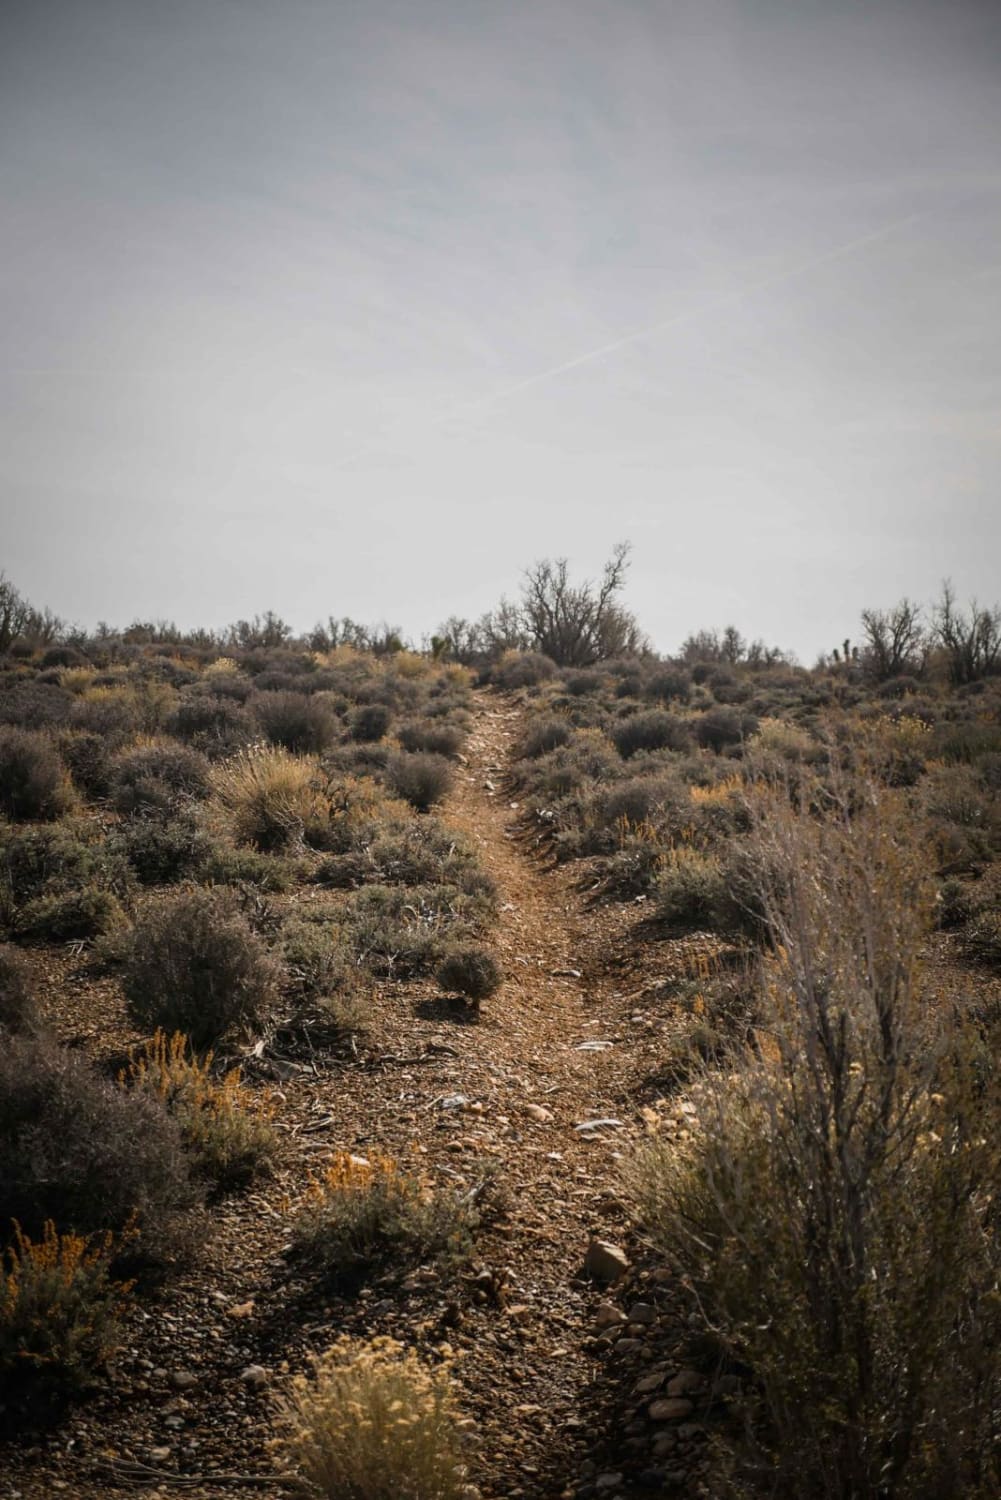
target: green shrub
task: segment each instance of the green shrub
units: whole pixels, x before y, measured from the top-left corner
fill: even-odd
[[[302,692],[263,692],[255,700],[254,707],[258,719],[268,740],[294,753],[321,753],[333,743],[338,731],[337,720],[323,701]]]
[[[0,1253],[0,1400],[30,1405],[36,1400],[55,1401],[92,1384],[119,1346],[121,1335],[120,1320],[130,1287],[114,1281],[109,1273],[116,1248],[112,1236],[105,1234],[89,1237],[58,1233],[51,1221],[44,1225],[41,1240],[34,1241],[18,1228],[6,1253]]]
[[[82,842],[71,827],[57,826],[0,829],[0,884],[4,900],[15,906],[31,899],[50,886],[80,886],[98,878],[102,864],[100,852]]]
[[[4,1032],[13,1033],[35,1032],[38,1028],[39,1018],[30,968],[24,956],[14,947],[8,944],[0,944],[0,1037]]]
[[[174,1254],[186,1241],[185,1214],[200,1201],[198,1192],[192,1187],[178,1129],[155,1100],[127,1095],[99,1075],[83,1057],[43,1037],[8,1036],[0,1050],[0,1242],[9,1235],[15,1219],[29,1236],[38,1237],[49,1219],[71,1232],[85,1235],[104,1230],[135,1233],[134,1254],[155,1259]]]
[[[183,1032],[199,1050],[235,1033],[257,1030],[265,1021],[277,994],[281,970],[226,891],[196,888],[162,900],[142,914],[134,930],[122,980],[132,1019],[148,1031]]]
[[[643,686],[643,697],[657,701],[666,702],[677,701],[682,702],[687,699],[691,691],[691,679],[686,670],[679,668],[664,668],[655,671],[649,676]]]
[[[454,948],[445,955],[437,970],[437,981],[446,992],[461,994],[477,1004],[495,993],[503,983],[503,973],[499,963],[490,951],[479,946],[467,944]]]
[[[281,936],[282,952],[287,979],[301,993],[309,997],[329,996],[350,988],[355,974],[355,968],[350,949],[345,943],[339,930],[328,921],[291,920],[285,923]]]
[[[992,908],[982,911],[969,922],[962,935],[962,948],[967,957],[976,963],[1001,972],[1001,910]]]
[[[14,821],[59,819],[71,808],[73,800],[72,788],[63,763],[53,742],[45,734],[9,727],[0,728],[0,812]]]
[[[207,885],[232,886],[251,885],[266,893],[279,893],[287,891],[297,882],[298,870],[293,861],[276,854],[266,854],[252,848],[236,847],[226,843],[211,842],[198,871],[200,880]]]
[[[112,756],[107,740],[102,736],[92,732],[67,730],[60,736],[58,741],[60,753],[74,784],[88,798],[103,798],[111,794]]]
[[[407,801],[418,811],[425,812],[445,796],[451,785],[452,773],[449,761],[443,756],[430,754],[401,752],[391,757],[386,772],[386,783],[394,793]]]
[[[199,749],[211,759],[216,760],[232,754],[250,744],[255,738],[255,722],[246,707],[230,698],[198,690],[182,700],[169,718],[167,728],[169,733]]]
[[[493,900],[483,893],[472,896],[452,886],[392,887],[373,885],[357,891],[344,911],[345,929],[359,962],[376,972],[404,977],[432,971],[449,947],[475,937],[478,928],[493,916]]]
[[[556,664],[548,657],[536,652],[509,650],[490,666],[488,673],[489,680],[498,687],[507,691],[536,686],[555,677],[557,673]]]
[[[724,925],[729,910],[728,891],[724,870],[718,858],[691,847],[682,845],[667,851],[656,883],[654,897],[656,918],[672,929],[714,930]]]
[[[422,1180],[401,1172],[393,1161],[376,1153],[365,1159],[338,1152],[322,1178],[315,1181],[293,1231],[293,1251],[309,1264],[327,1287],[351,1290],[374,1274],[403,1273],[430,1259],[453,1263],[469,1256],[475,1216],[456,1194],[431,1190]]]
[[[743,715],[731,708],[711,708],[697,717],[693,725],[696,741],[700,746],[719,752],[739,744],[757,730],[757,723],[753,716]]]

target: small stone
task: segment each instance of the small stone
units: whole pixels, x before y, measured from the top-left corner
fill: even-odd
[[[184,1370],[178,1370],[171,1373],[170,1378],[170,1382],[176,1390],[182,1391],[190,1389],[197,1384],[197,1377],[194,1373]]]
[[[663,1383],[664,1377],[663,1373],[656,1372],[645,1376],[636,1383],[635,1389],[636,1393],[641,1395],[650,1394],[659,1389]]]
[[[507,1314],[508,1318],[518,1323],[524,1324],[530,1321],[532,1317],[532,1308],[527,1304],[517,1304],[507,1308]]]
[[[636,1353],[642,1349],[642,1341],[638,1339],[626,1336],[621,1338],[616,1342],[614,1347],[617,1355],[623,1356]]]
[[[630,1268],[630,1262],[622,1249],[610,1242],[595,1238],[589,1242],[585,1258],[584,1267],[585,1274],[602,1284],[611,1284],[622,1278]]]
[[[652,1444],[653,1457],[658,1458],[664,1458],[677,1447],[678,1439],[675,1431],[665,1431],[655,1435]]]
[[[666,1393],[669,1398],[685,1396],[694,1391],[701,1389],[703,1383],[703,1379],[700,1373],[691,1369],[683,1369],[667,1383]]]
[[[667,1398],[654,1401],[649,1408],[649,1416],[654,1422],[676,1420],[689,1416],[694,1409],[692,1401],[681,1398]]]
[[[172,1451],[169,1447],[163,1446],[151,1448],[149,1455],[152,1462],[157,1463],[162,1463],[168,1461],[171,1457]]]
[[[599,1328],[607,1328],[623,1324],[626,1320],[625,1314],[614,1304],[606,1300],[598,1304],[595,1314],[595,1322]]]
[[[656,1322],[657,1315],[654,1307],[650,1303],[636,1302],[631,1308],[628,1315],[628,1320],[632,1323],[644,1325],[650,1325]]]
[[[623,1475],[618,1472],[607,1472],[598,1475],[594,1482],[596,1491],[605,1492],[618,1488],[623,1482]]]
[[[543,1106],[533,1103],[526,1103],[523,1107],[523,1112],[535,1120],[541,1123],[551,1122],[554,1118],[552,1112]]]
[[[242,1370],[239,1378],[242,1383],[252,1389],[260,1389],[268,1385],[270,1378],[268,1371],[260,1365],[252,1364]]]

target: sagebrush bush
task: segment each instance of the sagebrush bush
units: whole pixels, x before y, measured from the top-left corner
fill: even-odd
[[[82,886],[98,878],[104,863],[100,851],[82,841],[76,828],[64,825],[0,828],[0,898],[15,906],[37,896],[48,887]]]
[[[351,989],[356,970],[352,953],[339,929],[327,919],[319,921],[293,920],[284,923],[281,935],[281,948],[287,981],[300,993],[308,997],[330,996]]]
[[[166,723],[169,733],[199,749],[212,760],[223,758],[250,744],[255,739],[255,722],[247,708],[240,702],[217,693],[196,690],[180,702]]]
[[[311,1376],[296,1378],[285,1411],[286,1427],[285,1448],[291,1460],[316,1492],[329,1500],[460,1500],[466,1487],[447,1366],[431,1371],[414,1352],[387,1338],[361,1341],[342,1336],[326,1354],[315,1361]]]
[[[45,1398],[49,1402],[91,1385],[120,1345],[121,1321],[131,1287],[113,1279],[110,1273],[115,1253],[114,1237],[107,1233],[90,1237],[58,1233],[51,1220],[43,1226],[41,1238],[34,1241],[18,1227],[6,1253],[0,1253],[0,1397],[6,1401]]]
[[[514,753],[516,759],[533,760],[569,743],[573,737],[573,728],[568,720],[554,715],[535,718],[531,720]]]
[[[206,758],[189,746],[162,740],[149,740],[117,755],[111,766],[111,783],[115,807],[123,814],[150,811],[170,811],[180,799],[203,799],[208,795],[210,784],[210,768]]]
[[[376,973],[406,977],[432,971],[449,947],[475,938],[478,930],[496,914],[493,893],[481,892],[472,895],[454,886],[436,884],[422,887],[367,886],[355,893],[344,910],[345,930],[358,961]]]
[[[23,955],[13,945],[0,943],[0,1038],[5,1032],[12,1033],[34,1032],[38,1028],[39,1014],[29,964]]]
[[[93,883],[79,888],[47,890],[18,908],[12,917],[11,926],[14,935],[25,940],[63,942],[90,939],[108,933],[123,922],[124,914],[120,903],[112,891]]]
[[[195,888],[161,900],[143,912],[134,929],[123,974],[123,987],[131,1016],[146,1031],[184,1032],[199,1049],[218,1043],[223,1038],[258,1030],[265,1022],[276,998],[282,970],[226,891]]]
[[[932,909],[924,856],[908,807],[874,783],[836,772],[825,785],[828,812],[799,814],[781,795],[761,796],[751,843],[772,943],[759,996],[762,1038],[726,1072],[705,1072],[692,1092],[698,1118],[690,1134],[648,1146],[632,1169],[630,1190],[644,1224],[692,1293],[694,1315],[754,1379],[744,1414],[770,1494],[931,1500],[945,1494],[992,1495],[998,1486],[998,1412],[1001,1401],[1001,1306],[996,1295],[1001,1263],[994,1198],[1001,1161],[1001,1097],[996,1068],[939,1006],[932,1015],[918,975]]]
[[[612,739],[622,758],[629,758],[641,751],[672,750],[678,751],[689,749],[691,742],[690,730],[685,720],[665,712],[651,710],[632,715],[616,724],[611,733]]]
[[[386,771],[386,783],[394,793],[408,802],[418,811],[425,812],[442,799],[450,788],[452,776],[451,764],[443,755],[401,752],[390,758]]]
[[[391,709],[383,703],[372,703],[358,706],[350,715],[350,729],[352,738],[359,743],[371,743],[381,741],[388,732],[392,719]]]
[[[982,911],[973,917],[962,934],[962,946],[966,956],[976,963],[1001,972],[1001,910],[992,908]]]
[[[158,1029],[118,1080],[132,1091],[147,1094],[160,1102],[177,1122],[196,1174],[221,1189],[242,1185],[263,1171],[273,1157],[276,1141],[268,1103],[255,1099],[243,1085],[240,1068],[233,1068],[217,1079],[212,1072],[213,1054],[194,1055],[187,1037],[179,1032],[170,1037]]]
[[[496,958],[489,950],[477,945],[467,944],[455,947],[448,952],[438,967],[436,977],[445,992],[460,994],[477,1003],[489,997],[499,989],[503,981],[503,972]]]
[[[537,652],[510,650],[503,653],[500,658],[491,664],[487,674],[490,681],[503,690],[514,690],[520,688],[536,686],[555,677],[557,673],[556,664],[548,657]]]
[[[495,894],[494,883],[480,864],[475,851],[435,818],[429,816],[387,826],[376,824],[371,841],[346,854],[331,856],[317,867],[313,877],[318,883],[345,889],[373,883],[411,885],[450,884],[471,895],[484,895],[492,899]]]
[[[156,1260],[175,1253],[186,1244],[185,1216],[201,1196],[192,1185],[179,1131],[156,1100],[124,1094],[116,1085],[102,1078],[84,1058],[45,1037],[7,1036],[0,1050],[0,1241],[8,1239],[15,1219],[32,1239],[42,1235],[49,1219],[64,1231],[86,1235],[106,1231],[135,1233],[133,1252]]]
[[[671,928],[714,930],[725,924],[729,906],[725,872],[718,857],[685,845],[670,848],[664,855],[654,889],[654,907],[656,918]]]
[[[186,811],[178,811],[172,817],[136,816],[128,818],[115,829],[108,841],[108,848],[124,858],[141,884],[150,886],[170,884],[191,878],[201,871],[212,853],[212,841],[195,818]]]
[[[365,1159],[343,1152],[336,1154],[323,1176],[312,1183],[309,1195],[293,1229],[293,1252],[307,1262],[326,1286],[351,1290],[376,1273],[403,1273],[430,1259],[443,1264],[460,1262],[470,1254],[475,1215],[456,1193],[435,1190],[419,1179],[401,1171],[394,1161],[376,1153]]]
[[[757,731],[757,722],[752,716],[743,715],[733,708],[709,708],[697,717],[692,726],[697,743],[701,746],[719,752],[738,745]]]
[[[11,727],[0,728],[0,811],[13,821],[52,820],[62,817],[73,805],[73,790],[65,767],[54,743],[45,734]]]
[[[451,758],[455,757],[460,750],[464,739],[464,734],[461,728],[452,724],[421,721],[416,721],[399,726],[398,736],[400,743],[404,749],[410,752],[426,752]]]
[[[269,742],[295,753],[320,754],[333,743],[338,733],[338,722],[326,704],[315,696],[296,691],[290,692],[261,692],[254,701],[254,710]]]
[[[104,798],[110,794],[111,780],[112,752],[103,736],[95,733],[76,730],[67,730],[58,737],[58,745],[60,753],[74,785],[87,798]]]

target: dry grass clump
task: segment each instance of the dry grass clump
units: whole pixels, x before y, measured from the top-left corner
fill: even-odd
[[[413,1351],[392,1339],[356,1340],[343,1335],[314,1365],[312,1376],[296,1379],[286,1410],[288,1433],[281,1445],[317,1492],[329,1500],[460,1500],[466,1490],[447,1365],[432,1372]]]
[[[119,1074],[120,1084],[158,1100],[178,1124],[196,1174],[209,1180],[216,1188],[229,1188],[246,1183],[265,1169],[275,1150],[276,1137],[267,1104],[261,1105],[243,1086],[240,1068],[233,1068],[217,1079],[212,1073],[213,1053],[195,1056],[186,1035],[158,1030],[128,1067]]]
[[[314,1268],[326,1285],[352,1289],[373,1274],[390,1271],[402,1273],[426,1261],[456,1262],[468,1256],[475,1219],[473,1209],[455,1195],[434,1190],[426,1182],[402,1172],[394,1161],[377,1153],[365,1159],[342,1152],[336,1154],[323,1176],[312,1183],[309,1196],[293,1232],[294,1251]]]
[[[301,847],[310,831],[328,822],[330,809],[318,763],[314,760],[294,755],[284,748],[254,745],[218,764],[213,775],[213,789],[219,802],[231,816],[234,835],[238,842],[250,844],[265,852]]]
[[[984,1496],[998,1492],[1001,1397],[1001,1244],[997,1236],[996,1185],[1001,1167],[1001,1098],[995,1064],[939,1011],[930,1015],[918,965],[932,913],[925,854],[906,806],[891,792],[836,768],[805,814],[778,795],[762,794],[750,843],[771,938],[754,1046],[744,1048],[731,1071],[704,1074],[693,1091],[699,1126],[686,1140],[657,1142],[643,1152],[630,1173],[630,1189],[641,1219],[693,1293],[693,1307],[707,1329],[753,1375],[745,1415],[753,1449],[739,1480],[765,1475],[771,1494],[921,1500],[948,1494]]]
[[[116,1247],[110,1233],[86,1237],[74,1234],[59,1234],[51,1221],[45,1222],[40,1240],[34,1241],[18,1227],[5,1256],[0,1256],[0,1394],[6,1400],[40,1396],[58,1397],[89,1385],[114,1353],[120,1342],[120,1319],[131,1286],[111,1279],[110,1270]]]
[[[124,969],[123,987],[131,1015],[149,1033],[160,1027],[171,1033],[181,1030],[198,1050],[240,1032],[255,1031],[263,1025],[276,998],[282,970],[240,911],[229,892],[196,887],[161,901],[144,912],[133,931]]]

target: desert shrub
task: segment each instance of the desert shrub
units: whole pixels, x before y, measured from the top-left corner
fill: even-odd
[[[603,894],[619,899],[627,899],[646,894],[656,887],[661,876],[664,859],[664,848],[655,825],[644,821],[633,823],[623,820],[615,831],[615,847],[601,862],[599,869],[599,883]]]
[[[962,935],[962,948],[967,957],[976,963],[1001,972],[1001,910],[990,908],[982,911],[969,922]]]
[[[600,816],[605,824],[617,824],[624,820],[631,824],[638,824],[651,820],[661,809],[672,808],[679,819],[689,814],[689,800],[685,788],[672,775],[655,775],[636,777],[617,783],[604,792],[600,802]]]
[[[188,1039],[180,1032],[169,1037],[159,1029],[118,1079],[123,1086],[158,1100],[177,1122],[196,1175],[209,1181],[219,1190],[245,1184],[266,1168],[274,1154],[276,1137],[267,1106],[255,1101],[243,1085],[239,1067],[230,1070],[217,1080],[212,1074],[213,1053],[198,1057],[192,1051]]]
[[[141,884],[149,886],[171,884],[191,877],[202,869],[212,849],[211,840],[193,817],[185,813],[179,813],[169,818],[132,816],[116,828],[108,840],[108,848],[126,860]]]
[[[227,843],[212,841],[198,867],[199,880],[204,884],[214,885],[252,886],[267,894],[286,892],[296,883],[298,872],[296,864],[291,860],[275,854],[267,854],[251,848],[233,846]]]
[[[68,721],[73,705],[73,696],[57,685],[34,679],[15,683],[10,690],[0,695],[0,724],[33,731],[63,726]]]
[[[632,715],[617,723],[610,735],[622,758],[628,758],[640,751],[673,750],[684,750],[690,748],[691,740],[688,725],[684,720],[668,713],[653,710]]]
[[[556,664],[548,657],[536,652],[511,650],[504,652],[498,660],[491,664],[487,675],[490,682],[502,689],[510,691],[515,689],[536,686],[555,677],[557,670]]]
[[[329,921],[292,920],[285,923],[281,936],[281,946],[287,980],[299,992],[309,997],[328,996],[350,988],[356,973],[352,955],[341,934]]]
[[[401,725],[398,732],[399,742],[405,750],[411,752],[424,752],[454,758],[461,748],[464,737],[462,729],[452,724],[421,721],[416,721]]]
[[[57,1400],[91,1384],[120,1344],[120,1322],[130,1287],[112,1279],[110,1272],[115,1250],[113,1237],[107,1233],[90,1237],[58,1233],[50,1220],[43,1227],[41,1240],[34,1241],[17,1227],[12,1244],[0,1258],[0,1398],[9,1401]]]
[[[234,1033],[258,1028],[264,1023],[276,995],[281,970],[226,891],[195,888],[164,899],[145,911],[134,928],[123,978],[125,995],[133,1020],[150,1032],[158,1028],[186,1034],[196,1048],[205,1048]]]
[[[250,744],[255,737],[255,724],[250,712],[243,704],[229,697],[221,696],[217,692],[195,691],[180,702],[167,721],[167,728],[169,733],[199,749],[211,759],[216,760],[232,754]]]
[[[300,1377],[294,1382],[286,1413],[288,1433],[284,1445],[292,1462],[324,1500],[382,1500],[389,1495],[404,1500],[459,1500],[466,1491],[447,1367],[432,1373],[414,1352],[391,1340],[354,1341],[344,1336],[315,1364],[310,1378]]]
[[[567,673],[564,683],[565,691],[570,697],[578,698],[601,693],[608,680],[606,674],[598,670],[583,669]]]
[[[996,1075],[971,1079],[965,1039],[940,1009],[931,1017],[918,977],[931,907],[923,871],[928,867],[906,806],[873,784],[844,782],[829,789],[836,801],[827,816],[800,815],[779,797],[762,798],[750,847],[761,860],[761,892],[773,941],[760,994],[765,1045],[745,1049],[734,1069],[703,1074],[693,1095],[699,1121],[687,1137],[659,1140],[642,1153],[631,1174],[631,1192],[645,1227],[691,1292],[693,1315],[754,1378],[744,1415],[771,1493],[793,1496],[934,1497],[945,1494],[986,1495],[996,1491],[1001,1315],[994,1293],[1001,1267],[994,1194],[998,1171],[999,1100]],[[951,1371],[947,1390],[937,1378],[942,1368]]]
[[[939,927],[945,929],[960,927],[972,918],[981,907],[981,901],[969,883],[955,876],[948,876],[940,883],[936,904],[936,920]]]
[[[11,925],[15,935],[26,940],[59,942],[90,939],[107,933],[123,921],[123,912],[120,904],[113,892],[101,886],[91,884],[80,888],[47,890],[16,910]]]
[[[352,712],[349,723],[351,735],[354,740],[361,743],[371,743],[379,741],[387,734],[392,718],[392,713],[389,707],[381,703],[362,704]]]
[[[105,1230],[136,1233],[132,1253],[154,1259],[177,1252],[187,1236],[183,1217],[200,1199],[192,1187],[178,1129],[155,1100],[129,1095],[99,1075],[83,1057],[45,1038],[10,1036],[0,1050],[0,1240],[7,1236],[15,1219],[32,1238],[42,1235],[46,1221],[53,1221],[67,1231],[86,1235]]]
[[[457,1262],[469,1254],[475,1218],[470,1207],[453,1193],[432,1190],[426,1182],[402,1172],[391,1159],[375,1153],[366,1160],[340,1151],[322,1176],[311,1184],[309,1195],[294,1227],[292,1238],[294,1252],[312,1267],[326,1286],[351,1290],[374,1274],[403,1273],[426,1261]]]
[[[111,774],[112,791],[116,808],[123,814],[171,809],[179,798],[200,799],[207,797],[210,787],[210,770],[206,758],[188,745],[152,740],[120,753],[113,762]]]
[[[110,794],[112,756],[107,742],[102,735],[91,732],[67,730],[59,738],[59,751],[74,784],[86,797],[103,798]]]
[[[447,951],[437,970],[436,977],[443,990],[449,993],[458,993],[477,1003],[487,998],[499,989],[503,981],[503,972],[496,958],[488,949],[472,944],[464,944]]]
[[[68,721],[69,727],[83,732],[99,734],[110,746],[119,746],[146,727],[157,727],[145,725],[136,700],[116,682],[104,684],[97,677],[93,684],[75,701]]]
[[[433,754],[400,752],[390,758],[386,771],[387,784],[396,795],[404,799],[420,812],[426,812],[446,795],[451,784],[452,774],[450,763],[445,757]]]
[[[38,1012],[29,965],[23,955],[14,947],[8,944],[0,944],[0,1037],[5,1033],[23,1033],[37,1030],[39,1022]]]
[[[642,693],[645,698],[663,702],[682,701],[687,699],[691,690],[691,679],[688,673],[680,668],[663,668],[653,671],[643,685]]]
[[[573,728],[567,719],[553,715],[537,717],[532,720],[518,744],[514,753],[516,759],[525,760],[534,760],[560,747],[568,744],[573,738]]]
[[[379,973],[408,977],[433,970],[451,945],[473,938],[478,930],[493,914],[493,899],[487,894],[470,895],[455,887],[437,885],[420,887],[367,886],[354,894],[345,910],[345,927],[358,962]]]
[[[666,851],[654,890],[655,916],[670,928],[713,930],[725,925],[729,908],[728,891],[723,866],[718,858],[692,847],[681,845]]]
[[[0,812],[15,821],[58,819],[71,808],[73,798],[72,788],[61,758],[53,742],[45,734],[9,727],[0,729]]]
[[[596,730],[577,732],[569,743],[534,761],[516,762],[513,768],[514,777],[519,787],[541,803],[567,796],[592,784],[614,781],[621,775],[621,761],[603,735]]]
[[[0,899],[15,905],[28,901],[52,885],[81,886],[96,878],[101,868],[101,854],[91,846],[85,845],[72,829],[62,825],[0,829]]]
[[[696,741],[700,746],[719,752],[737,745],[756,731],[757,725],[752,716],[742,715],[733,708],[709,708],[695,720],[693,726]]]
[[[255,701],[255,712],[268,740],[294,753],[321,753],[333,743],[338,731],[337,721],[324,702],[304,692],[262,692]]]
[[[482,894],[493,900],[496,893],[492,880],[480,865],[474,850],[433,817],[428,817],[383,827],[376,825],[371,841],[347,853],[330,857],[318,865],[313,878],[319,883],[346,890],[370,883],[411,885],[450,884],[471,895]]]
[[[314,761],[295,756],[282,748],[254,745],[217,765],[213,778],[213,787],[218,800],[231,816],[234,835],[238,842],[250,843],[265,853],[301,846],[309,834],[329,822],[330,808],[319,767]]]

